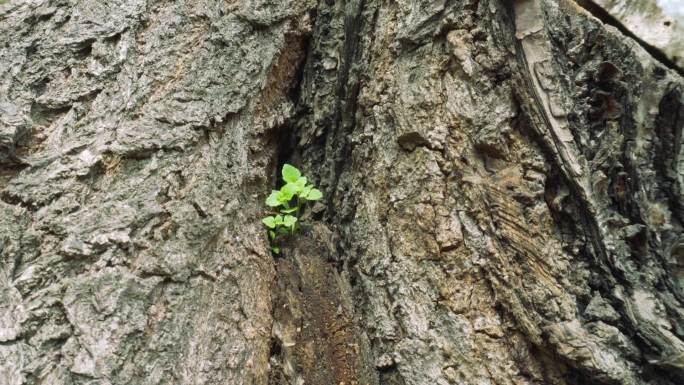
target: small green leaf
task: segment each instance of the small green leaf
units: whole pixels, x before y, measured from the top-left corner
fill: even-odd
[[[307,182],[307,178],[305,177],[299,177],[294,183],[297,187],[297,191],[298,193],[303,191],[305,187]]]
[[[308,185],[303,188],[301,193],[299,195],[300,197],[305,199],[308,195],[309,193],[313,188],[313,186],[312,185]]]
[[[282,187],[281,186],[280,195],[280,201],[284,203],[287,202],[292,199],[293,196],[298,192],[298,188],[296,184],[292,183],[287,183],[287,184]]]
[[[312,201],[321,199],[323,196],[322,192],[319,190],[314,188],[310,190],[306,197],[306,199]]]
[[[276,207],[280,205],[281,203],[279,199],[280,195],[280,192],[273,189],[271,193],[266,200],[266,204],[271,207]]]
[[[274,222],[276,226],[278,225],[282,225],[283,223],[283,216],[281,215],[276,215],[274,219],[275,222]]]
[[[273,253],[278,254],[280,253],[280,248],[276,246],[274,246],[271,248]]]
[[[303,199],[310,201],[314,201],[322,199],[323,193],[308,182],[308,178],[301,175],[301,172],[295,167],[289,164],[285,164],[282,168],[282,176],[285,183],[278,191],[273,190],[266,200],[266,205],[276,208],[278,215],[262,219],[262,221],[268,228],[268,235],[272,242],[276,240],[280,236],[293,233],[298,229],[297,225],[299,221],[297,217],[303,207]],[[281,248],[273,246],[274,253],[279,253]]]
[[[297,219],[297,218],[291,215],[285,215],[283,219],[283,224],[287,227],[291,227],[296,223]]]
[[[269,216],[262,219],[262,223],[267,226],[267,227],[272,229],[275,228],[276,224],[275,223],[275,219],[273,216]]]
[[[296,168],[293,166],[289,164],[284,164],[282,170],[282,174],[283,180],[289,183],[292,183],[296,181],[301,176],[301,172]]]

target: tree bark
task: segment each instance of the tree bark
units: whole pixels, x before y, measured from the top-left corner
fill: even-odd
[[[269,0],[148,2],[141,0],[11,0],[0,7],[0,385],[135,384],[404,384],[684,384],[684,217],[682,128],[684,124],[684,82],[678,56],[638,38],[638,32],[568,0],[348,1]],[[272,254],[260,219],[267,213],[263,200],[278,183],[280,165],[294,163],[325,192],[323,202],[308,208],[303,219],[315,225],[290,239],[280,255]]]

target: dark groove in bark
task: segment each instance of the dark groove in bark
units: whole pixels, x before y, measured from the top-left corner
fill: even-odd
[[[345,162],[349,160],[351,155],[351,149],[348,142],[348,135],[343,133],[351,133],[354,129],[356,123],[354,116],[356,110],[358,94],[360,90],[359,83],[359,69],[353,67],[358,63],[359,55],[359,44],[363,27],[363,19],[362,15],[364,8],[365,0],[352,0],[345,4],[344,27],[344,38],[341,65],[338,73],[337,100],[333,121],[332,142],[327,147],[335,152],[334,175],[333,186],[337,186]],[[334,200],[336,189],[329,195],[326,206],[331,207],[330,201]],[[329,217],[335,217],[330,212]]]
[[[656,123],[657,135],[662,139],[656,143],[654,162],[654,169],[660,178],[664,181],[664,192],[667,196],[670,206],[675,208],[674,212],[680,224],[684,224],[684,208],[680,199],[676,199],[680,194],[681,187],[678,182],[676,172],[679,166],[677,156],[680,151],[680,146],[684,124],[684,105],[680,101],[682,92],[678,88],[672,88],[660,102],[658,115],[656,119]]]

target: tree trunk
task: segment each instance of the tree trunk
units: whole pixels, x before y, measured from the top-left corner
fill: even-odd
[[[684,102],[681,57],[642,38],[618,19],[566,0],[350,1],[269,0],[148,2],[141,0],[10,0],[0,8],[0,385],[213,384],[429,385],[434,384],[684,384],[684,177],[682,141]],[[279,255],[273,255],[260,218],[266,215],[265,197],[277,184],[282,163],[296,164],[325,194],[304,216],[314,227],[295,236]]]

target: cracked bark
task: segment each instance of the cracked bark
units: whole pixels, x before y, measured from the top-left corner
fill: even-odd
[[[628,25],[606,26],[607,18],[565,0],[375,2],[371,0],[335,2],[248,0],[230,3],[213,1],[148,3],[143,1],[42,0],[0,2],[0,72],[0,384],[52,384],[678,384],[684,382],[684,261],[682,171],[683,82],[674,52],[651,43]],[[325,192],[325,201],[305,214],[314,228],[290,241],[279,258],[272,257],[259,218],[264,214],[263,198],[276,183],[277,169],[285,161],[299,165]]]

